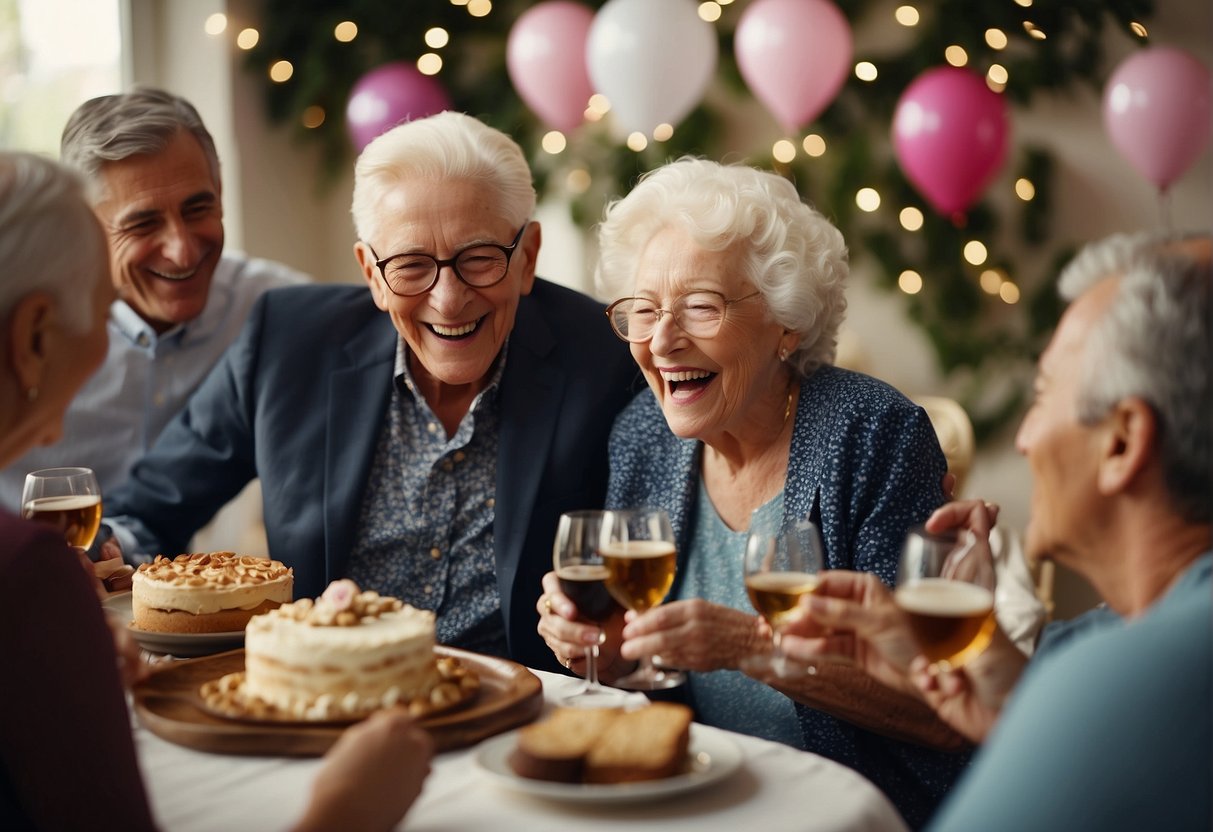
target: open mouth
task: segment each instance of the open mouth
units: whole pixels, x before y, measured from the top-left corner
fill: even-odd
[[[701,392],[713,381],[717,374],[704,370],[688,370],[675,372],[663,372],[663,376],[670,389],[671,396],[677,399],[686,399],[693,398]]]
[[[430,323],[426,324],[430,331],[443,340],[456,341],[469,338],[478,330],[487,316],[483,316],[475,321],[454,326]]]
[[[158,278],[175,282],[181,282],[186,281],[194,277],[198,270],[196,266],[188,271],[178,274],[173,274],[151,269],[147,270]]]

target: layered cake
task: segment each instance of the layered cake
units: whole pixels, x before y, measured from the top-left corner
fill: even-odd
[[[361,590],[352,580],[334,581],[318,600],[302,599],[253,618],[245,629],[245,674],[219,685],[215,693],[222,694],[225,687],[239,694],[242,705],[250,715],[320,721],[356,719],[382,707],[403,704],[419,716],[466,701],[475,691],[478,681],[452,659],[435,657],[435,614],[404,605],[400,600]]]
[[[206,633],[239,632],[253,616],[267,612],[291,601],[293,593],[293,572],[281,562],[250,556],[238,556],[230,552],[182,554],[171,559],[158,555],[153,562],[140,565],[132,577],[132,598],[133,626],[140,630],[168,633]]]

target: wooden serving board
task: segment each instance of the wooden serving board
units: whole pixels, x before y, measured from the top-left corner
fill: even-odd
[[[227,754],[282,756],[319,756],[326,752],[343,732],[346,725],[260,722],[226,719],[204,711],[198,690],[204,682],[244,669],[244,650],[237,650],[175,663],[155,673],[132,689],[135,709],[142,724],[162,739],[202,751]],[[420,724],[432,735],[438,751],[462,747],[534,720],[544,704],[540,679],[521,665],[510,661],[447,647],[435,647],[436,655],[453,657],[480,677],[480,691],[471,701],[459,709],[420,720]]]

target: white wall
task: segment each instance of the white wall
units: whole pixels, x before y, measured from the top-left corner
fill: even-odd
[[[353,232],[348,213],[353,178],[348,174],[319,192],[315,151],[299,147],[285,128],[270,129],[263,115],[260,84],[242,68],[243,54],[229,46],[236,30],[256,21],[257,0],[132,0],[138,28],[153,30],[157,42],[151,57],[137,65],[137,80],[163,84],[194,100],[216,136],[224,162],[229,239],[235,246],[292,264],[326,281],[359,281],[352,255]],[[1079,243],[1117,231],[1161,228],[1159,202],[1152,190],[1115,152],[1102,129],[1098,92],[1082,89],[1035,103],[1030,113],[1015,112],[1015,138],[1047,145],[1056,156],[1058,174],[1055,219],[1056,238]],[[852,281],[847,339],[863,353],[866,369],[910,393],[946,393],[925,338],[904,319],[901,297],[878,288],[859,257]],[[1013,430],[982,448],[965,492],[1002,503],[1004,520],[1017,529],[1027,523],[1029,483],[1027,467],[1012,449]],[[1213,67],[1213,14],[1209,2],[1159,2],[1150,26],[1153,43],[1184,47]],[[577,286],[586,286],[586,245],[557,206],[544,206],[539,215],[545,226],[541,273]],[[1171,213],[1177,228],[1208,229],[1213,223],[1213,170],[1208,152],[1172,190]],[[1091,597],[1063,576],[1058,607],[1063,615],[1088,603]],[[231,20],[227,37],[210,39],[201,30],[208,13],[225,10]],[[1109,35],[1109,69],[1136,47],[1125,36]],[[1045,269],[1029,255],[1027,263]]]

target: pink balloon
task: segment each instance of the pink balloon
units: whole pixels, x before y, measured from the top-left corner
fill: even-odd
[[[1163,191],[1190,167],[1208,145],[1213,119],[1210,72],[1203,64],[1187,52],[1171,47],[1151,47],[1138,52],[1121,63],[1113,73],[1104,90],[1103,113],[1105,127],[1116,149],[1150,182]]]
[[[352,88],[346,111],[347,129],[356,151],[360,153],[375,137],[401,122],[425,117],[451,108],[451,103],[445,90],[435,78],[422,74],[411,63],[395,62],[382,65],[364,75]]]
[[[734,49],[739,69],[750,90],[772,113],[785,130],[794,132],[817,117],[836,97],[849,72],[853,51],[852,32],[847,19],[830,0],[755,0],[742,14],[735,32]]]
[[[586,40],[595,14],[589,8],[566,0],[555,0],[533,6],[520,16],[511,28],[508,36],[506,60],[509,77],[520,97],[546,124],[567,133],[579,126],[593,91],[586,66]]]
[[[980,194],[1000,168],[1005,155],[1009,124],[1004,98],[988,88],[983,78],[961,68],[941,67],[925,71],[903,92],[894,114],[893,135],[894,150],[903,172],[915,187],[940,214],[950,215],[966,210]]]

